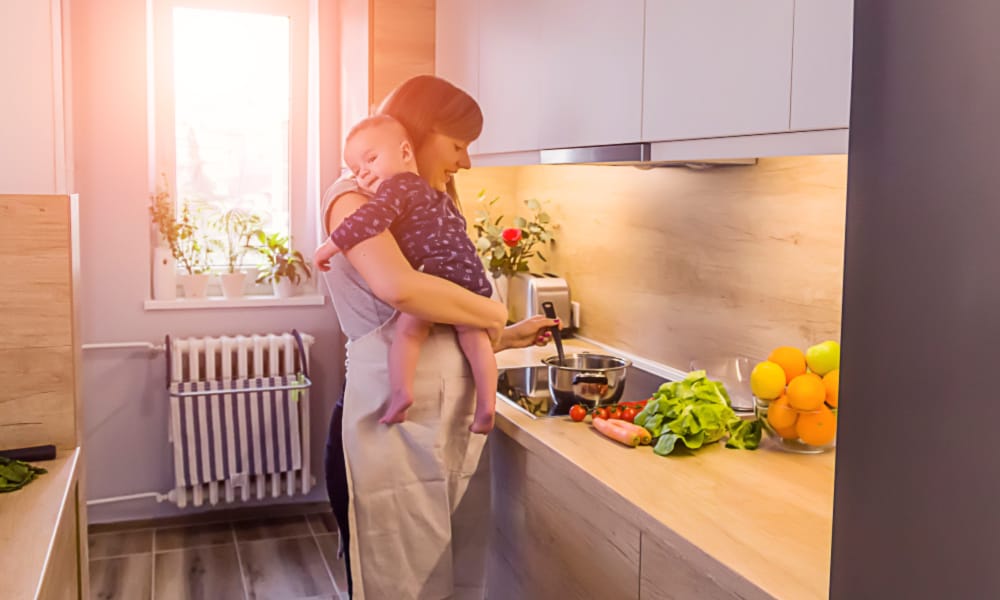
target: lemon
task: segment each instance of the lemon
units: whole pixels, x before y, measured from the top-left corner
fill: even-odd
[[[777,398],[784,392],[786,380],[786,376],[782,367],[775,363],[770,361],[765,361],[756,365],[753,370],[750,377],[751,389],[754,395],[759,398],[766,400],[771,400]]]

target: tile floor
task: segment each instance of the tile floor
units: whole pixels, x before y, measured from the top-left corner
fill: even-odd
[[[338,536],[335,522],[329,512],[196,525],[152,527],[89,534],[91,600],[255,600],[346,599],[346,582],[343,562],[337,559]]]

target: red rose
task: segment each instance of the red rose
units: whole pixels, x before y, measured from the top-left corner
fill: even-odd
[[[522,231],[518,228],[508,228],[502,231],[502,237],[505,244],[509,247],[515,247],[522,237]]]

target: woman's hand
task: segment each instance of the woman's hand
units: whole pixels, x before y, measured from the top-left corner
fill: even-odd
[[[519,348],[534,345],[543,346],[551,340],[551,333],[548,329],[559,325],[559,319],[550,319],[539,314],[509,326],[505,328],[495,349],[498,351],[511,348]]]

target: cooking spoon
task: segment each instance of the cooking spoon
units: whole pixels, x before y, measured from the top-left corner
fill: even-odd
[[[565,366],[565,356],[562,342],[560,329],[558,325],[557,325],[550,328],[556,345],[560,366]],[[541,304],[542,309],[544,312],[546,317],[550,319],[558,319],[552,302],[546,301]]]

